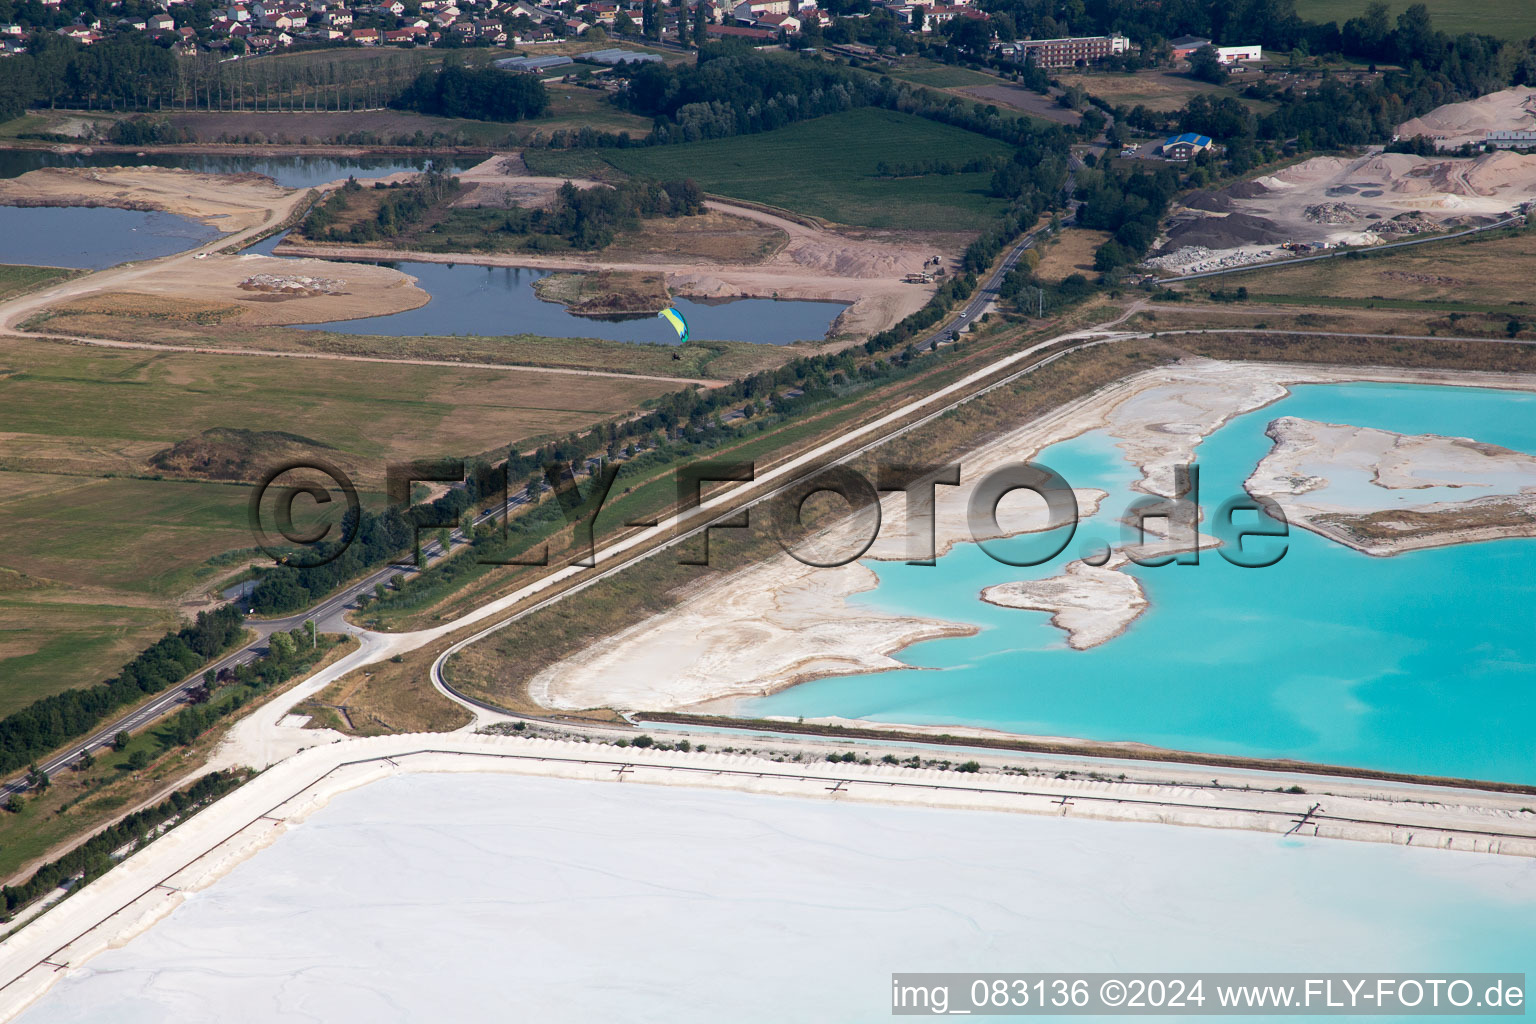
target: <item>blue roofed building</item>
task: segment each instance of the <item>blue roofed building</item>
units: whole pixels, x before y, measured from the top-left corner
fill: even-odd
[[[1164,157],[1171,160],[1186,161],[1212,146],[1212,139],[1207,136],[1187,132],[1165,140],[1161,147],[1161,152]]]

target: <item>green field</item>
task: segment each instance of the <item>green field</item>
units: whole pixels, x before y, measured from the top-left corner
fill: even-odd
[[[1452,36],[1466,32],[1481,33],[1512,40],[1521,40],[1536,35],[1536,5],[1527,0],[1483,0],[1470,4],[1463,0],[1423,0],[1436,28]],[[1371,0],[1297,0],[1296,9],[1299,16],[1309,21],[1342,23],[1364,12]],[[1412,0],[1388,0],[1392,20],[1410,5]]]
[[[871,108],[860,109],[800,122],[770,133],[678,145],[602,151],[602,157],[625,172],[663,179],[692,178],[709,192],[778,206],[854,226],[927,230],[979,229],[1003,208],[1003,202],[986,195],[991,173],[932,175],[896,179],[876,177],[879,161],[915,163],[1010,154],[1010,146],[974,133],[907,114]]]
[[[998,84],[1000,79],[996,76],[962,67],[946,65],[924,60],[904,60],[900,66],[884,72],[892,78],[938,89]]]

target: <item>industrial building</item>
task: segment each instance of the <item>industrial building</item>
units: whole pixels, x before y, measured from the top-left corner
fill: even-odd
[[[573,64],[571,57],[554,55],[537,57],[512,57],[500,59],[492,62],[494,67],[509,71],[537,74],[547,70]]]
[[[636,52],[620,48],[611,48],[579,54],[579,59],[585,62],[591,62],[614,66],[629,63],[637,63],[661,61],[662,57],[656,54]]]
[[[1262,48],[1259,44],[1249,46],[1223,46],[1217,48],[1218,61],[1223,64],[1229,64],[1240,61],[1255,61],[1263,59]]]
[[[1014,46],[1014,58],[1020,62],[1032,59],[1035,66],[1043,68],[1063,68],[1086,64],[1127,53],[1130,45],[1127,37],[1116,34],[1107,36],[1068,37],[1038,40],[1020,40]]]
[[[1161,147],[1161,153],[1167,159],[1179,161],[1187,161],[1199,153],[1211,147],[1213,141],[1210,137],[1193,133],[1184,133],[1165,140]]]

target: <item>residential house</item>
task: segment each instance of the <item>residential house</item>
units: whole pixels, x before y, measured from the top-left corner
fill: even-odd
[[[923,31],[930,32],[958,17],[982,20],[986,20],[987,14],[968,6],[942,5],[934,5],[925,12]]]
[[[366,46],[379,44],[380,40],[380,30],[373,28],[352,29],[348,37],[352,41]]]
[[[791,0],[743,0],[733,8],[732,16],[738,23],[749,25],[755,23],[757,19],[765,15],[776,14],[789,14]]]
[[[782,31],[791,35],[800,33],[802,23],[799,18],[791,14],[771,14],[760,17],[753,26],[776,32]]]
[[[154,32],[173,31],[175,28],[175,22],[173,18],[167,14],[160,14],[151,16],[147,19],[146,24],[147,29]]]

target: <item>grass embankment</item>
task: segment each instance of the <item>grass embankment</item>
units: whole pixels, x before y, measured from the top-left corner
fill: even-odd
[[[229,727],[269,698],[286,690],[302,678],[356,649],[357,641],[347,636],[327,637],[332,645],[315,664],[274,688],[240,684],[219,689],[208,707],[239,701],[241,705],[187,745],[178,744],[169,731],[170,716],[136,734],[122,750],[107,748],[96,752],[93,766],[57,772],[43,792],[31,791],[22,798],[20,811],[0,811],[0,877],[14,880],[17,873],[29,870],[40,859],[51,859],[78,840],[178,786],[203,766]]]
[[[351,735],[367,736],[411,732],[445,732],[468,725],[472,717],[463,707],[443,696],[426,679],[431,660],[418,656],[406,655],[352,672],[296,707],[295,713],[310,715],[314,727],[329,728]]]
[[[854,226],[944,231],[975,230],[987,225],[1004,209],[1004,201],[987,195],[991,172],[883,177],[876,172],[879,163],[919,165],[929,161],[958,161],[1011,155],[1012,147],[978,134],[908,114],[872,108],[861,108],[792,124],[769,133],[674,145],[588,151],[531,151],[524,156],[534,173],[600,175],[604,163],[625,173],[664,180],[691,178],[708,192],[773,205]]]
[[[1155,331],[1198,328],[1233,330],[1269,330],[1396,335],[1408,339],[1418,337],[1478,337],[1493,340],[1509,339],[1510,313],[1469,313],[1439,310],[1416,305],[1406,309],[1311,303],[1303,298],[1293,305],[1260,301],[1244,303],[1193,303],[1177,306],[1162,305],[1130,318],[1127,327]],[[1528,339],[1536,336],[1536,326],[1524,320],[1522,314],[1517,338]]]
[[[84,274],[90,271],[54,267],[0,264],[0,301]]]

